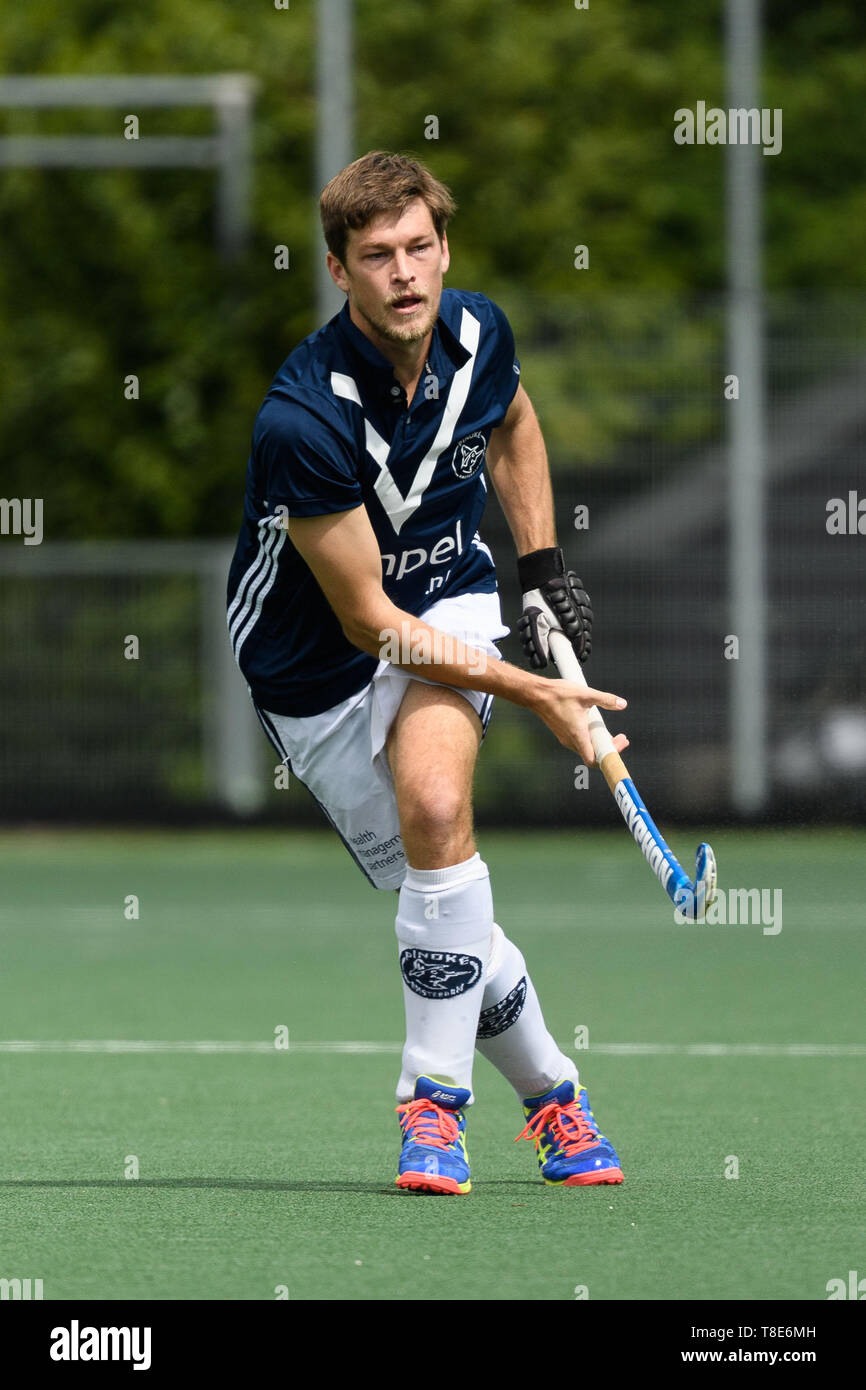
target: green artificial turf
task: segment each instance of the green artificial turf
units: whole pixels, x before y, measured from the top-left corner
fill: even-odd
[[[863,1044],[865,836],[843,832],[714,834],[722,885],[783,890],[783,929],[767,936],[760,925],[681,926],[626,833],[482,836],[500,924],[522,947],[556,1038],[576,1057],[599,1124],[617,1146],[627,1178],[622,1188],[551,1190],[540,1182],[531,1145],[512,1142],[524,1120],[509,1086],[480,1058],[468,1131],[474,1190],[465,1198],[414,1197],[392,1187],[399,1144],[393,1097],[403,1025],[393,923],[396,897],[370,890],[335,839],[326,836],[241,832],[204,834],[10,833],[0,837],[1,1040],[226,1040],[260,1045],[247,1053],[0,1053],[4,1121],[0,1133],[0,1278],[42,1278],[45,1299],[273,1299],[284,1285],[291,1299],[570,1300],[585,1286],[590,1300],[826,1299],[826,1281],[863,1266],[864,1056],[616,1055],[610,1044]],[[355,1040],[390,1044],[394,1051],[356,1055],[305,1048]],[[694,835],[670,836],[688,863]],[[589,1048],[573,1050],[577,1028],[588,1028]],[[271,1045],[280,1028],[289,1029],[288,1051]],[[125,900],[137,895],[139,918],[124,916]]]

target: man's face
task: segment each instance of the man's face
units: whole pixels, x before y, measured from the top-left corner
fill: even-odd
[[[328,264],[335,282],[347,293],[353,318],[369,336],[397,344],[408,344],[425,339],[438,316],[443,276],[449,265],[447,237],[438,240],[427,205],[419,198],[409,204],[404,214],[386,213],[377,217],[362,229],[349,231],[344,263],[329,253]]]

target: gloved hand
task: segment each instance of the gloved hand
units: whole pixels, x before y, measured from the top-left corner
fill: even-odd
[[[523,596],[523,614],[517,625],[522,644],[533,668],[539,670],[545,668],[550,660],[549,636],[550,630],[560,630],[568,637],[580,662],[584,664],[591,654],[592,610],[589,597],[574,571],[566,571],[561,547],[552,547],[532,552],[518,559],[518,573]]]

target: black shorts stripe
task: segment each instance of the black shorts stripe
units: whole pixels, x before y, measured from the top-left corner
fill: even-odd
[[[291,768],[288,756],[282,745],[275,727],[272,721],[265,711],[259,708],[253,699],[253,706],[261,724],[266,734],[283,761]]]
[[[294,771],[288,755],[282,745],[273,723],[267,714],[253,701],[253,706],[261,724],[270,741],[293,776],[307,791],[343,844],[357,866],[371,885],[378,890],[379,886],[370,875],[350,844],[334,821],[326,807],[309,787]]]
[[[378,890],[379,886],[368,872],[351,845],[346,839],[326,808],[318,799],[312,791],[306,784],[302,783],[331,826],[339,837],[348,852],[371,886]]]
[[[491,694],[487,694],[479,715],[482,725],[482,740],[486,733],[492,714],[493,706],[495,697]]]

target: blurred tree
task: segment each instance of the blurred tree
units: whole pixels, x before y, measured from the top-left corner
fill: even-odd
[[[214,176],[206,172],[0,171],[0,440],[4,496],[43,496],[48,536],[223,535],[237,526],[250,428],[256,408],[278,363],[313,323],[313,10],[309,0],[279,11],[264,0],[154,0],[135,6],[80,0],[70,7],[32,0],[0,15],[0,39],[7,73],[78,74],[245,71],[257,77],[254,232],[247,258],[230,268],[218,260],[213,239]],[[611,0],[587,10],[523,0],[357,0],[358,152],[377,147],[414,151],[452,186],[460,208],[452,226],[452,284],[481,289],[501,302],[515,325],[529,389],[539,403],[554,460],[598,465],[659,438],[675,448],[712,433],[718,404],[707,387],[721,328],[714,296],[723,286],[723,149],[675,145],[672,116],[677,107],[725,103],[720,0],[684,12],[677,0]],[[861,249],[866,194],[859,155],[866,135],[866,13],[851,0],[767,0],[763,104],[784,109],[783,152],[766,160],[767,281],[773,290],[864,289],[866,275]],[[123,111],[2,112],[4,130],[120,134]],[[209,128],[206,112],[180,110],[141,112],[143,133],[201,133]],[[129,372],[140,377],[140,399],[125,400],[123,382]],[[290,246],[291,270],[274,269],[274,246]],[[589,248],[589,269],[574,268],[578,245]],[[431,114],[438,118],[438,140],[424,138]]]

